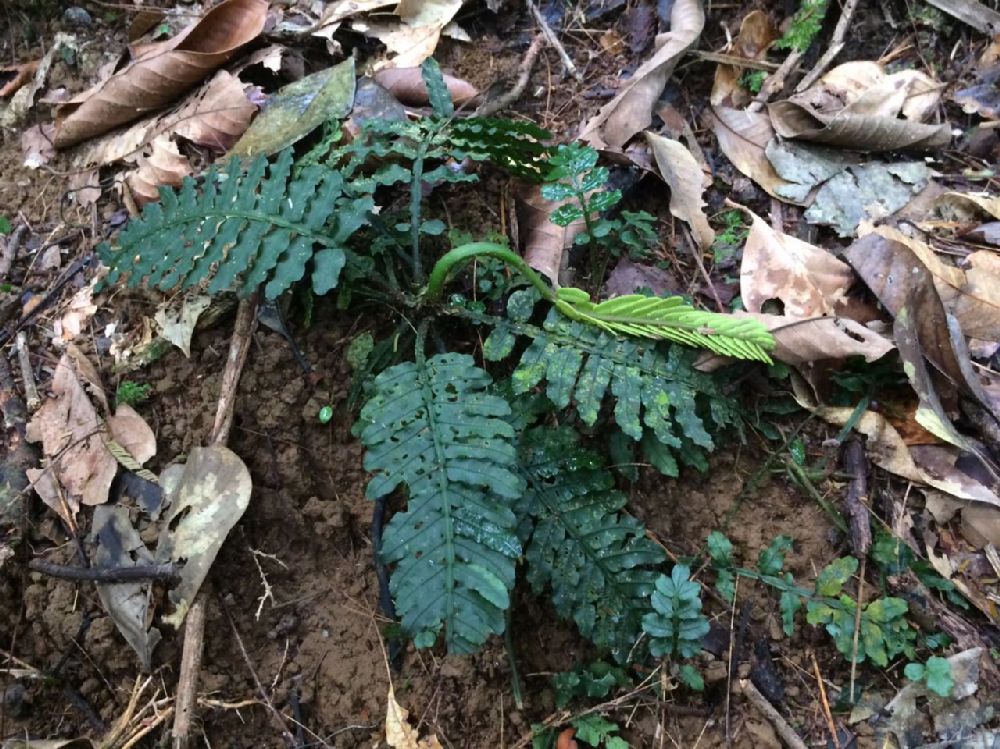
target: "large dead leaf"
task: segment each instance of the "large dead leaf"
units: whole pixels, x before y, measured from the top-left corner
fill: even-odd
[[[401,0],[395,11],[400,18],[399,22],[366,19],[351,21],[352,30],[379,39],[392,55],[389,65],[402,68],[418,66],[434,53],[442,32],[449,26],[464,0]]]
[[[893,118],[901,115],[904,119],[915,122],[921,122],[937,109],[945,86],[919,70],[907,69],[888,75],[881,64],[871,61],[853,61],[837,66],[824,75],[821,80],[797,97],[796,101],[809,104],[815,108],[825,110],[848,108],[851,114]]]
[[[169,497],[170,504],[163,521],[156,552],[156,561],[184,563],[179,584],[168,593],[175,610],[162,618],[164,623],[178,629],[228,534],[248,506],[252,487],[249,471],[237,455],[227,448],[219,445],[192,448],[184,467],[172,466],[161,477],[165,498]]]
[[[228,151],[248,127],[257,107],[247,96],[248,87],[227,71],[218,71],[209,81],[189,95],[170,112],[146,119],[123,131],[117,131],[94,141],[79,149],[73,159],[74,166],[81,167],[103,165],[134,157],[157,138],[165,135],[182,138],[219,153]]]
[[[417,730],[408,723],[408,712],[396,701],[391,683],[388,694],[385,726],[386,742],[393,749],[442,749],[441,745],[436,736],[431,735],[426,739],[420,739]]]
[[[97,584],[97,590],[102,604],[116,626],[139,657],[144,671],[149,672],[151,665],[152,651],[161,638],[159,630],[150,626],[152,586],[148,581],[109,584]],[[128,508],[122,507],[102,506],[95,509],[91,534],[91,540],[95,547],[94,560],[96,566],[108,568],[123,568],[152,564],[154,559],[130,521]]]
[[[794,317],[806,318],[833,314],[837,307],[844,302],[847,290],[854,281],[854,275],[849,266],[828,252],[789,235],[777,232],[758,216],[746,210],[753,222],[744,247],[740,277],[741,295],[746,309],[751,312],[761,312],[765,303],[772,299],[780,300],[784,306],[784,313]]]
[[[688,149],[678,141],[646,131],[646,138],[654,155],[659,172],[670,188],[670,210],[674,216],[688,223],[700,249],[705,250],[713,244],[715,235],[703,210],[704,202],[701,195],[711,181],[709,176],[703,172],[700,166]]]
[[[996,274],[995,264],[987,256],[971,257],[969,269],[961,269],[946,263],[925,242],[906,235],[894,227],[880,226],[873,229],[875,234],[893,243],[905,245],[933,277],[934,287],[948,311],[957,318],[965,335],[982,340],[1000,341],[1000,275]]]
[[[739,171],[754,181],[769,194],[784,201],[802,204],[802,200],[792,199],[790,189],[794,186],[778,174],[766,154],[766,149],[775,136],[767,113],[761,112],[752,112],[720,106],[707,109],[705,116],[706,124],[712,129],[723,153]]]
[[[295,143],[324,122],[341,119],[350,113],[354,100],[356,83],[353,57],[346,61],[303,78],[284,87],[271,97],[267,107],[255,120],[232,149],[232,154],[250,157],[273,154]]]
[[[562,203],[548,200],[541,195],[540,185],[525,185],[516,196],[518,211],[518,224],[524,247],[523,254],[526,261],[533,268],[546,275],[555,286],[559,286],[559,276],[564,251],[572,247],[575,237],[585,230],[585,223],[582,218],[565,227],[560,227],[550,220],[551,213]]]
[[[775,347],[771,354],[775,359],[797,367],[814,362],[826,360],[841,360],[856,356],[863,356],[867,362],[875,362],[894,348],[893,341],[851,319],[834,317],[801,318],[788,315],[774,315],[762,313],[735,313],[739,316],[749,316],[763,323],[775,338]]]
[[[48,465],[40,470],[32,469],[27,474],[44,502],[70,521],[78,510],[81,502],[86,505],[97,505],[108,501],[108,492],[117,470],[117,463],[104,444],[104,425],[79,379],[71,355],[67,352],[61,358],[55,370],[51,384],[52,397],[44,403],[27,426],[27,439],[32,442],[41,442]],[[64,490],[65,506],[53,480],[57,480]]]
[[[176,36],[166,41],[145,46],[125,68],[71,100],[57,109],[57,127],[54,141],[57,148],[65,148],[161,109],[204,79],[233,55],[237,49],[256,38],[263,28],[268,5],[267,0],[226,0]]]
[[[428,91],[420,67],[409,68],[389,68],[378,71],[374,76],[375,81],[383,87],[404,105],[415,107],[429,105]],[[461,106],[478,96],[478,89],[467,81],[448,75],[442,75],[455,106]]]
[[[642,64],[628,80],[623,82],[617,95],[600,110],[585,126],[580,138],[599,148],[609,146],[620,149],[632,136],[648,127],[652,120],[653,108],[681,56],[698,40],[706,21],[701,0],[676,0],[672,6],[670,30],[656,36],[654,55]]]

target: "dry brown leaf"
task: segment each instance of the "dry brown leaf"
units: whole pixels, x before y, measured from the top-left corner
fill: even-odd
[[[409,106],[425,106],[429,104],[428,92],[419,66],[409,68],[389,68],[375,72],[374,79],[394,96],[403,104]],[[442,76],[455,105],[459,107],[479,95],[478,90],[468,82],[449,75]]]
[[[126,180],[139,206],[159,200],[158,186],[179,187],[185,177],[193,173],[193,168],[188,159],[180,154],[175,143],[165,135],[159,135],[149,144],[148,153],[140,154],[136,159],[136,168],[127,175]]]
[[[398,0],[337,0],[326,5],[317,27],[320,29],[357,16],[397,4]]]
[[[201,81],[233,55],[237,49],[251,41],[263,30],[268,5],[267,0],[226,0],[172,39],[145,47],[124,69],[58,108],[55,142],[56,148],[64,148],[98,135],[164,107]]]
[[[744,247],[740,277],[741,295],[746,309],[751,312],[761,312],[765,303],[772,299],[780,300],[784,306],[783,312],[789,316],[806,318],[832,314],[845,300],[846,292],[855,279],[850,267],[826,251],[789,235],[776,232],[762,219],[751,211],[744,209],[753,221]]]
[[[891,340],[851,319],[834,317],[798,317],[787,315],[773,315],[762,313],[735,313],[739,316],[749,316],[763,323],[775,337],[775,349],[771,353],[774,358],[794,366],[799,366],[813,362],[832,359],[844,359],[854,356],[863,356],[867,362],[875,362],[895,347]]]
[[[71,355],[67,352],[60,360],[53,375],[51,386],[53,396],[44,403],[27,426],[27,439],[32,442],[40,442],[49,465],[41,471],[35,471],[31,480],[36,484],[43,480],[41,474],[53,474],[65,490],[66,499],[74,515],[81,502],[86,505],[97,505],[107,501],[109,490],[117,469],[117,463],[104,444],[104,425],[77,376]],[[48,504],[51,499],[51,486],[49,497],[41,496]],[[62,514],[60,503],[52,507]]]
[[[793,185],[779,176],[766,154],[766,148],[774,137],[774,132],[767,114],[763,112],[751,112],[724,107],[711,107],[705,114],[706,123],[713,131],[723,153],[739,171],[754,181],[771,196],[787,202],[795,202],[780,193],[784,190],[788,191]]]
[[[950,144],[952,128],[946,123],[938,125],[921,124],[921,120],[937,108],[942,86],[919,71],[905,71],[889,76],[878,63],[859,61],[837,66],[809,89],[786,100],[769,104],[768,109],[775,132],[784,137],[865,151],[885,151],[909,149],[930,150]],[[907,119],[898,119],[900,113]]]
[[[31,80],[32,80],[39,65],[39,60],[29,62],[1,67],[0,70],[0,81],[3,85],[0,88],[0,98],[10,96]]]
[[[66,306],[61,318],[53,323],[54,340],[58,345],[70,342],[83,332],[84,323],[96,313],[97,307],[93,302],[93,291],[98,280],[96,276],[91,282],[77,291]]]
[[[229,150],[248,127],[257,106],[248,99],[246,93],[247,86],[229,72],[219,71],[209,81],[187,97],[171,112],[146,119],[123,131],[117,131],[94,141],[81,148],[74,158],[74,165],[80,167],[109,164],[135,155],[159,136],[168,135],[182,137],[194,143],[221,153]]]
[[[95,204],[101,195],[99,169],[94,168],[74,172],[70,177],[67,184],[67,192],[71,200],[81,206],[85,207]]]
[[[617,95],[603,107],[585,126],[579,138],[598,148],[609,146],[620,149],[637,133],[647,128],[652,120],[653,108],[681,56],[698,40],[706,21],[701,0],[675,0],[671,14],[670,31],[658,35],[655,40],[655,51],[652,57],[641,65],[629,80],[623,82]]]
[[[462,0],[401,0],[395,11],[400,18],[399,22],[378,21],[366,19],[352,21],[351,26],[353,30],[375,38],[382,42],[393,56],[384,67],[416,67],[433,54],[442,33],[462,6]]]
[[[572,246],[574,240],[585,228],[585,223],[582,218],[565,227],[560,227],[550,220],[551,213],[562,203],[548,200],[542,196],[540,186],[536,185],[524,185],[516,195],[518,211],[518,226],[524,245],[523,255],[525,260],[531,267],[547,276],[554,286],[559,286],[559,275],[564,251]]]
[[[760,10],[754,10],[747,14],[742,21],[739,33],[725,53],[737,57],[757,61],[765,59],[767,51],[777,36],[776,30],[766,13]],[[710,97],[711,106],[725,106],[731,108],[743,108],[751,102],[751,95],[740,82],[745,69],[736,65],[720,63],[716,67],[713,87]]]
[[[875,234],[892,242],[897,242],[907,246],[933,276],[934,286],[947,309],[957,318],[965,335],[982,340],[1000,341],[1000,277],[994,273],[994,263],[982,258],[973,259],[971,267],[965,270],[946,264],[926,243],[904,234],[894,227],[880,226],[873,229]]]
[[[701,250],[709,248],[715,240],[715,233],[709,224],[703,209],[705,204],[702,197],[704,189],[710,185],[711,179],[701,168],[689,150],[678,141],[647,131],[645,135],[653,154],[661,176],[670,188],[670,211],[676,217],[688,223],[696,241]]]
[[[986,214],[1000,220],[1000,197],[984,194],[953,192],[947,192],[938,197],[935,206],[939,209],[948,209],[968,215]]]
[[[114,414],[107,419],[107,424],[111,438],[127,451],[134,458],[136,462],[142,465],[156,454],[156,441],[154,433],[146,421],[130,406],[126,404],[119,404]]]
[[[393,688],[390,683],[387,701],[387,709],[385,725],[386,742],[393,749],[442,749],[441,745],[436,736],[431,735],[426,739],[420,739],[417,730],[408,724],[408,711],[400,706],[395,698]]]

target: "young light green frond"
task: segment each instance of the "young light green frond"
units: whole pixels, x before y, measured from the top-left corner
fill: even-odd
[[[110,284],[125,276],[132,287],[143,281],[162,290],[191,288],[207,281],[209,294],[233,289],[246,296],[263,282],[267,298],[274,298],[303,277],[312,259],[312,288],[322,294],[335,287],[345,261],[344,244],[350,235],[366,222],[373,203],[371,196],[345,197],[343,175],[316,165],[305,167],[292,176],[292,151],[286,149],[270,167],[262,156],[246,164],[233,157],[223,175],[211,168],[205,175],[201,189],[189,178],[178,191],[161,187],[161,202],[147,204],[141,216],[131,221],[121,234],[115,249],[104,243],[98,249],[99,257],[111,270],[106,282]]]
[[[595,425],[606,398],[613,399],[615,421],[623,432],[636,441],[643,440],[644,430],[649,430],[658,444],[688,462],[697,462],[699,453],[715,448],[710,434],[733,419],[734,409],[717,406],[716,401],[724,405],[730,399],[717,388],[712,377],[692,368],[693,351],[675,345],[664,352],[657,341],[623,338],[582,321],[572,321],[552,309],[542,329],[514,320],[497,324],[484,345],[484,355],[490,360],[500,360],[511,353],[516,334],[533,338],[512,375],[514,393],[525,393],[545,381],[547,397],[559,408],[567,408],[572,402],[584,424]],[[671,475],[676,475],[676,461],[671,470],[668,459],[661,456],[656,464]]]
[[[575,433],[569,429],[535,428],[523,434],[520,449],[522,470],[529,486],[516,508],[528,566],[527,579],[537,593],[550,588],[557,613],[575,622],[583,635],[624,663],[632,654],[640,635],[642,615],[648,611],[656,574],[652,567],[663,561],[663,551],[645,536],[645,530],[638,520],[621,512],[627,498],[614,488],[614,480],[596,455],[580,447]]]
[[[403,625],[419,646],[432,646],[443,627],[449,653],[467,653],[476,650],[490,634],[502,633],[520,551],[512,505],[523,494],[524,482],[515,472],[517,460],[513,428],[504,420],[511,412],[505,399],[486,392],[492,379],[467,355],[443,354],[422,362],[398,364],[382,372],[374,381],[375,392],[361,412],[361,438],[368,451],[363,465],[374,473],[366,492],[373,499],[385,496],[402,484],[408,489],[408,509],[395,515],[384,530],[382,553],[387,563],[396,565],[390,586]]]
[[[725,356],[772,363],[767,351],[774,346],[773,335],[757,320],[697,310],[686,304],[681,297],[662,298],[639,295],[624,295],[595,304],[579,289],[565,288],[560,290],[556,305],[561,312],[572,319],[585,321],[613,333],[624,335],[672,341],[694,347],[703,348]]]
[[[690,579],[690,569],[685,565],[676,563],[669,577],[661,575],[657,578],[651,600],[653,610],[642,618],[642,628],[650,638],[650,650],[653,656],[691,658],[701,650],[701,640],[709,632],[710,626],[708,620],[702,612],[701,585]]]

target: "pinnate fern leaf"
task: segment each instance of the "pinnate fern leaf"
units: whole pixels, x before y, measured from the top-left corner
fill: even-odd
[[[609,332],[631,336],[671,341],[694,347],[707,349],[721,355],[772,363],[767,351],[774,346],[773,335],[757,320],[697,310],[686,304],[681,297],[654,297],[635,294],[616,297],[596,304],[581,289],[563,288],[558,291],[557,308],[570,318],[587,322]]]
[[[187,179],[178,191],[161,187],[161,202],[148,204],[139,218],[132,220],[119,237],[117,250],[104,243],[97,249],[101,260],[111,269],[107,284],[126,276],[131,287],[144,281],[163,290],[190,288],[208,280],[207,291],[213,293],[234,289],[246,296],[263,282],[267,298],[273,298],[304,277],[309,261],[313,259],[312,286],[318,294],[334,289],[345,261],[344,242],[365,222],[374,204],[370,195],[345,196],[342,174],[314,164],[292,174],[292,151],[284,150],[270,167],[262,156],[245,165],[237,158],[231,159],[224,175],[209,168],[199,189],[195,180]]]
[[[524,482],[515,472],[517,460],[513,428],[504,420],[511,412],[505,399],[486,392],[492,380],[468,355],[442,354],[428,360],[396,365],[382,372],[374,382],[375,393],[361,411],[361,438],[368,450],[364,466],[374,473],[366,492],[373,499],[385,496],[403,483],[409,491],[407,510],[396,514],[384,530],[382,553],[387,563],[396,565],[390,585],[402,623],[419,647],[432,645],[443,628],[449,652],[466,653],[476,650],[491,633],[502,633],[521,546],[515,533],[513,501],[523,494]]]
[[[642,628],[650,637],[650,652],[656,657],[669,656],[689,658],[701,651],[701,640],[709,632],[710,624],[702,612],[701,585],[690,579],[690,568],[676,563],[669,577],[661,575],[657,578],[651,600],[653,611],[643,617]]]
[[[621,512],[627,498],[614,488],[614,480],[595,454],[580,447],[575,433],[569,429],[535,428],[523,434],[521,444],[521,465],[529,487],[517,505],[519,535],[526,544],[527,578],[537,594],[550,587],[555,608],[560,615],[573,620],[582,634],[623,662],[629,658],[639,638],[643,613],[647,612],[656,574],[651,567],[663,561],[663,551],[646,537],[641,522]]]
[[[582,321],[571,321],[553,309],[541,329],[515,319],[498,323],[483,346],[487,359],[500,360],[511,353],[517,335],[527,335],[534,339],[524,352],[512,376],[513,391],[517,394],[527,392],[544,381],[548,398],[559,408],[567,408],[572,402],[584,424],[595,425],[606,397],[613,397],[615,421],[622,431],[634,440],[641,441],[648,429],[658,445],[678,454],[686,462],[698,464],[702,452],[715,448],[710,432],[731,423],[735,414],[728,397],[721,393],[710,376],[692,369],[691,362],[694,352],[675,345],[664,353],[655,342],[623,338]],[[667,475],[677,475],[676,461],[671,462],[669,452],[659,449],[656,464]]]

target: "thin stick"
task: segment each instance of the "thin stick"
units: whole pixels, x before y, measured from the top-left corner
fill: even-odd
[[[197,595],[186,616],[180,674],[178,681],[173,728],[173,749],[187,749],[191,744],[191,731],[196,705],[197,689],[204,639],[205,613],[205,595],[203,591]],[[231,426],[236,389],[247,356],[252,335],[255,326],[258,297],[257,292],[240,301],[234,326],[234,331],[221,384],[216,416],[210,440],[211,444],[222,445],[226,443]]]
[[[804,53],[793,50],[786,58],[778,70],[766,78],[757,97],[750,104],[746,110],[750,112],[756,112],[762,109],[769,99],[780,92],[784,87],[788,75],[795,69]]]
[[[536,20],[550,45],[553,47],[559,56],[567,72],[579,81],[583,81],[583,76],[574,64],[563,46],[552,29],[542,15],[533,0],[526,0],[527,6]]]
[[[701,254],[703,249],[696,243],[690,231],[685,226],[685,234],[692,249],[692,253],[698,270],[708,287],[717,306],[717,310],[721,313],[725,313],[727,311],[720,298],[713,282],[707,271]]]
[[[770,722],[784,743],[791,749],[808,749],[805,743],[783,717],[748,678],[739,681],[739,686],[742,693]]]
[[[796,87],[795,92],[801,93],[810,87],[825,71],[845,46],[844,40],[857,4],[859,0],[845,0],[841,13],[827,49],[814,66]]]
[[[725,713],[725,735],[727,746],[731,744],[730,733],[731,703],[733,663],[735,647],[735,618],[736,606],[738,598],[739,577],[737,576],[735,580],[730,621],[730,632],[727,662],[727,683]]]
[[[518,79],[509,91],[483,103],[475,112],[476,116],[483,117],[489,117],[506,108],[520,98],[527,87],[534,67],[546,39],[545,32],[538,32],[527,51],[520,67]]]
[[[31,414],[38,409],[41,403],[30,359],[27,343],[26,334],[21,330],[16,337],[16,345],[23,386],[25,391],[27,409]]]
[[[818,662],[814,653],[810,653],[819,690],[821,699],[821,704],[828,726],[835,749],[841,749],[839,738],[835,723],[833,719],[832,714],[827,697],[824,683],[819,668]]]
[[[89,568],[61,565],[34,558],[28,564],[28,568],[56,578],[77,581],[91,581],[101,583],[118,583],[138,581],[156,581],[177,582],[180,578],[179,566],[173,563],[153,564],[124,567],[96,568]]]
[[[855,686],[856,678],[862,605],[863,588],[865,580],[867,556],[862,556],[860,566],[853,637],[850,678],[850,699],[852,703],[856,700]]]

